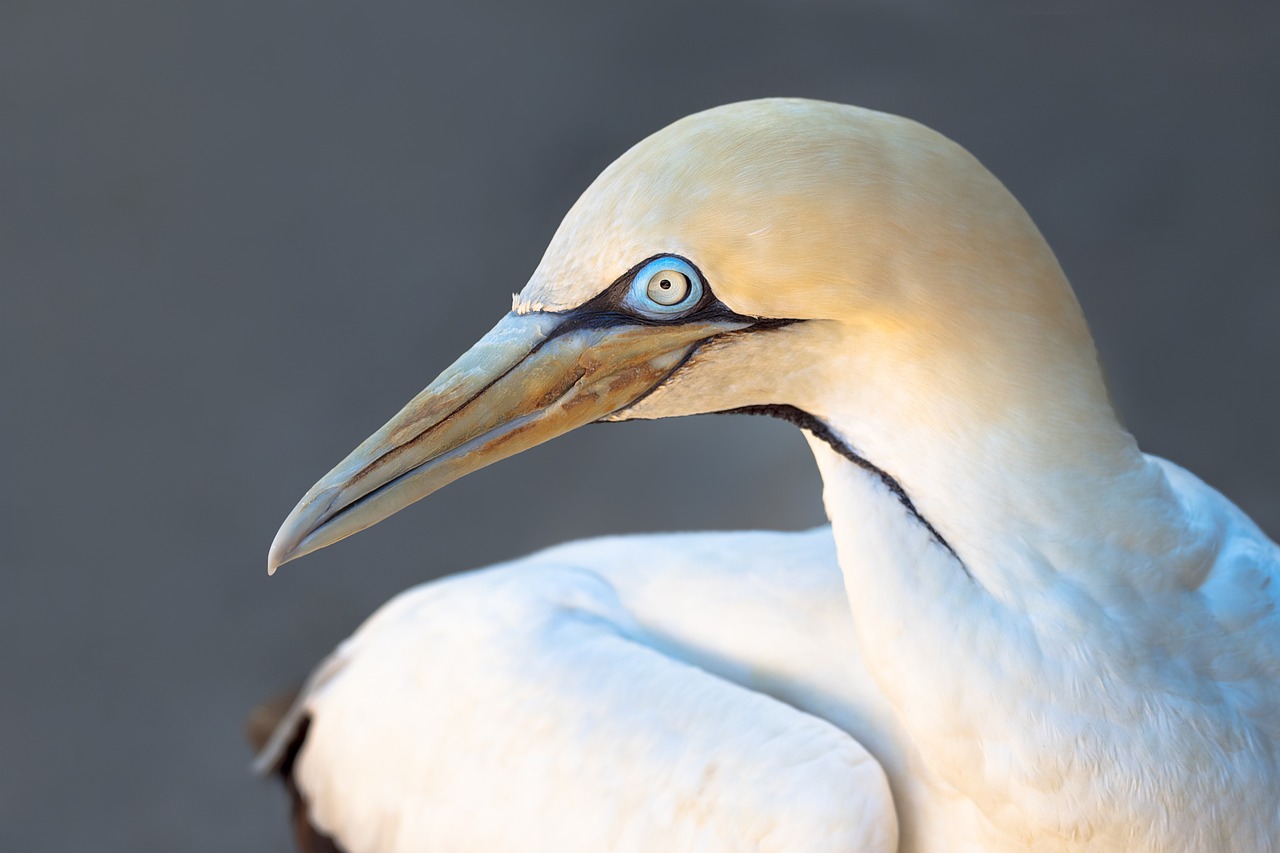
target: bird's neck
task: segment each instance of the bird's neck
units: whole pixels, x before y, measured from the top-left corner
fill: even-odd
[[[1160,585],[1169,560],[1148,560],[1185,547],[1185,513],[1159,466],[1143,454],[1115,414],[1083,319],[1071,335],[1060,330],[1071,323],[1060,319],[1054,328],[964,336],[947,328],[904,333],[890,325],[830,326],[824,348],[839,354],[797,381],[798,406],[822,424],[845,454],[818,451],[827,488],[827,508],[836,527],[861,540],[879,538],[884,525],[866,525],[864,517],[884,509],[910,521],[925,541],[939,543],[962,569],[958,575],[1001,602],[1015,601],[1029,585],[1055,574],[1108,586],[1120,578],[1139,586]],[[889,501],[856,490],[889,481]],[[1079,315],[1073,299],[1062,313]]]
[[[1114,613],[1183,582],[1183,573],[1204,565],[1204,545],[1187,532],[1186,512],[1159,464],[1142,454],[1112,413],[1100,380],[1072,385],[1071,372],[1019,387],[990,376],[988,384],[957,389],[965,379],[933,364],[930,376],[897,373],[898,382],[868,387],[866,376],[893,375],[894,365],[881,365],[882,373],[861,374],[847,397],[831,393],[813,414],[832,435],[808,435],[824,480],[824,495],[864,660],[936,777],[981,804],[984,791],[1002,791],[1009,783],[998,766],[986,780],[972,768],[991,768],[990,751],[1008,743],[1031,774],[1058,765],[1029,760],[1048,748],[1070,753],[1069,744],[1053,744],[1029,722],[1070,685],[1092,677],[1097,660],[1114,650],[1089,635],[1089,622],[1097,612]],[[999,407],[983,393],[999,393]]]

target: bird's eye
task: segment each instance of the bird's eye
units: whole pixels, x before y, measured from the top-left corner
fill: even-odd
[[[690,282],[684,274],[675,270],[661,270],[650,278],[646,287],[646,293],[650,300],[664,306],[674,305],[683,301],[691,290]]]
[[[629,307],[643,314],[667,316],[684,312],[699,303],[703,290],[702,282],[696,270],[686,261],[678,257],[664,256],[645,264],[635,275],[626,301]]]

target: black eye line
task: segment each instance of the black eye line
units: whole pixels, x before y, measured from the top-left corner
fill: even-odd
[[[733,311],[716,297],[700,268],[689,259],[671,252],[663,252],[642,260],[620,276],[602,292],[577,308],[564,312],[565,321],[555,328],[539,346],[556,337],[581,329],[597,329],[625,325],[664,326],[695,322],[713,322],[717,321],[751,323],[750,331],[778,328],[800,321],[795,319],[762,318],[739,314]],[[686,312],[666,317],[652,317],[627,309],[623,303],[632,282],[641,269],[660,258],[675,258],[689,265],[702,283],[702,294],[697,304]]]
[[[570,319],[556,330],[557,334],[585,327],[598,328],[629,323],[640,325],[672,325],[697,319],[706,319],[710,316],[718,316],[721,311],[733,314],[714,295],[701,270],[690,260],[674,253],[665,252],[653,255],[636,264],[620,276],[598,295],[569,313]],[[702,293],[697,303],[685,312],[665,317],[651,317],[626,308],[624,302],[638,273],[646,266],[661,258],[675,258],[689,265],[702,283]]]

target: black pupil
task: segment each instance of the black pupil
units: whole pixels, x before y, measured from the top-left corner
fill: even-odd
[[[659,285],[663,290],[668,290],[672,287],[670,280],[664,278]]]

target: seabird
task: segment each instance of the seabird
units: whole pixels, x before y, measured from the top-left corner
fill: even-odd
[[[500,566],[423,585],[392,599],[318,667],[259,755],[260,770],[281,772],[294,793],[301,844],[356,853],[433,850],[1280,851],[1280,628],[1277,547],[1232,503],[1180,467],[1142,452],[1115,414],[1081,309],[1051,250],[1020,204],[971,154],[939,134],[904,118],[831,103],[771,98],[692,114],[642,141],[606,169],[571,208],[510,314],[310,490],[285,521],[270,550],[269,569],[354,534],[475,469],[590,422],[721,412],[777,414],[802,428],[820,468],[830,526],[804,533],[663,534],[571,543]]]

